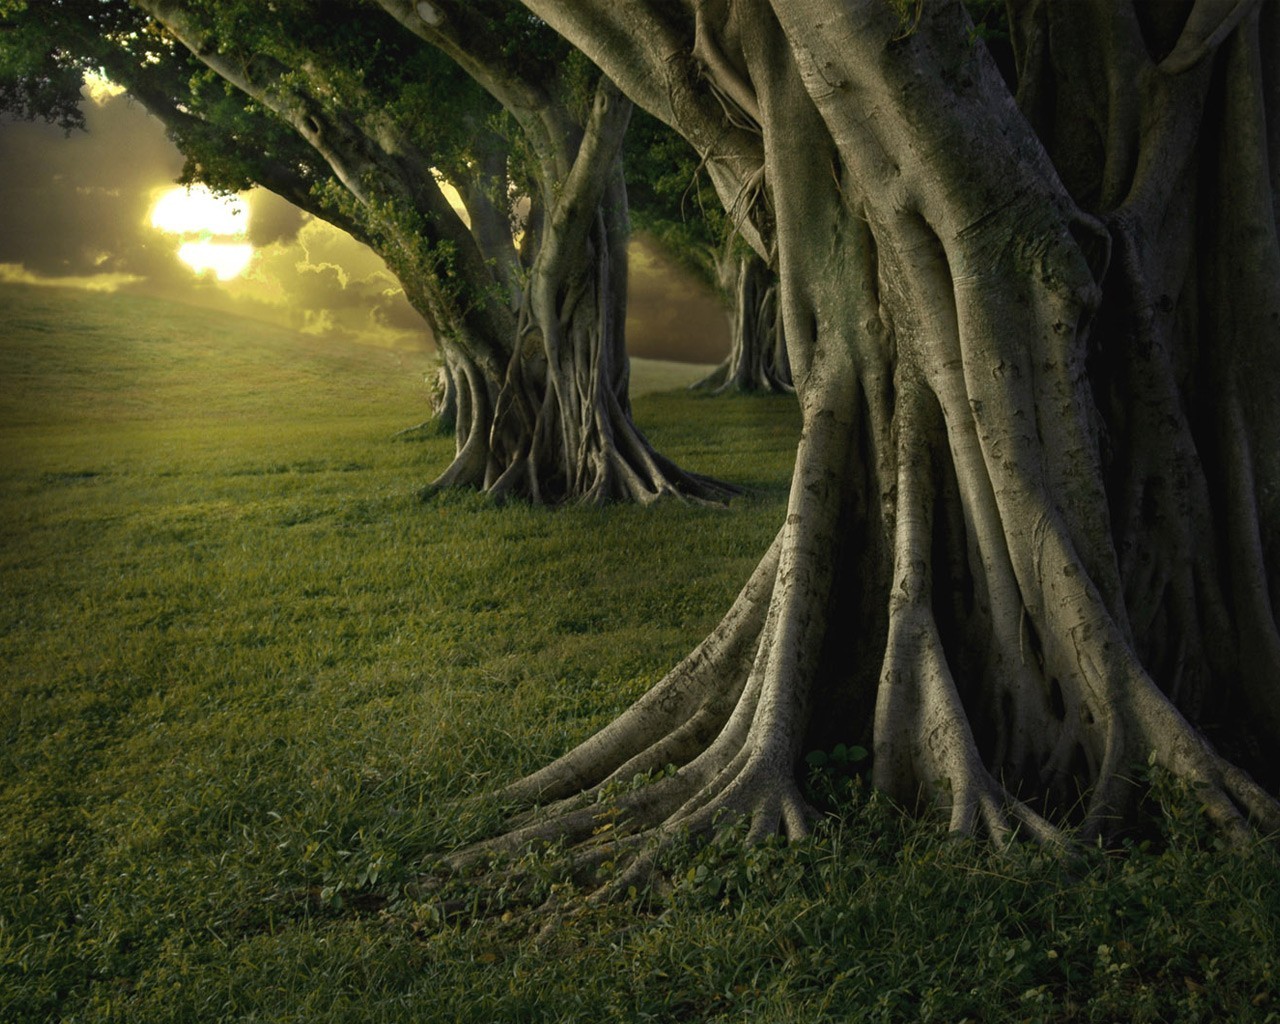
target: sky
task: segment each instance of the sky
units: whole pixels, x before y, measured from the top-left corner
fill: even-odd
[[[0,281],[142,293],[286,325],[313,335],[414,350],[430,344],[428,330],[378,256],[343,232],[305,214],[265,190],[255,189],[231,205],[209,196],[201,210],[173,195],[182,160],[158,121],[129,99],[98,87],[84,106],[88,130],[67,135],[56,126],[0,119]],[[631,355],[714,363],[728,350],[728,326],[722,306],[705,285],[684,275],[654,246],[639,238],[632,242],[627,345]]]

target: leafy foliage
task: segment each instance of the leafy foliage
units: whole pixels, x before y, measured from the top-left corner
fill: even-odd
[[[56,124],[68,132],[84,127],[84,119],[79,108],[84,74],[97,68],[92,56],[67,45],[67,38],[62,36],[64,10],[77,27],[102,25],[112,32],[120,27],[113,23],[116,12],[108,12],[88,0],[51,1],[32,5],[22,0],[0,3],[0,110],[27,120],[42,120]]]

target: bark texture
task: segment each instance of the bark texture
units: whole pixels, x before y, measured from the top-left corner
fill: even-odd
[[[1028,0],[1012,4],[1017,73],[1007,82],[959,2],[925,0],[905,23],[884,0],[702,0],[686,4],[527,0],[525,4],[584,49],[630,93],[699,148],[728,208],[779,274],[785,336],[804,421],[786,524],[719,628],[617,721],[506,791],[512,802],[534,808],[505,834],[465,854],[563,838],[590,865],[605,827],[609,859],[630,858],[614,889],[649,868],[654,850],[679,833],[708,831],[724,813],[747,818],[751,837],[805,834],[810,818],[798,782],[804,752],[840,741],[868,746],[873,783],[907,805],[935,811],[961,833],[1059,840],[1067,822],[1087,836],[1123,829],[1139,807],[1141,767],[1152,764],[1193,786],[1207,814],[1228,834],[1280,828],[1273,749],[1280,740],[1279,543],[1280,275],[1276,201],[1280,146],[1276,68],[1280,5],[1199,0],[1193,4]]]

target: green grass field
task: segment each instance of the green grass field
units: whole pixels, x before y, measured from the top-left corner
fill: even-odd
[[[472,796],[543,762],[615,715],[694,645],[719,619],[781,522],[799,422],[793,399],[705,398],[678,389],[701,370],[672,364],[635,367],[636,419],[658,447],[686,467],[741,483],[750,492],[726,511],[679,505],[547,511],[455,493],[421,505],[413,496],[451,457],[448,439],[391,440],[424,415],[426,356],[317,341],[268,326],[150,300],[4,286],[0,300],[0,1022],[300,1021],[1280,1021],[1280,872],[1268,848],[1223,852],[1187,794],[1168,792],[1165,828],[1123,849],[1062,856],[1027,846],[999,856],[907,820],[862,787],[830,773],[813,777],[815,791],[838,791],[840,811],[812,842],[742,851],[733,836],[689,855],[665,909],[582,905],[539,936],[526,915],[440,918],[411,883],[433,856],[479,834],[492,812]]]

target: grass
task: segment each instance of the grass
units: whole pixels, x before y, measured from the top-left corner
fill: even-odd
[[[636,417],[657,446],[686,466],[749,486],[751,494],[726,511],[684,507],[536,510],[458,493],[421,506],[412,494],[449,460],[449,441],[392,442],[393,432],[423,418],[422,356],[330,343],[159,302],[8,287],[0,289],[0,666],[0,1022],[97,1021],[1257,1021],[1278,1020],[1280,878],[1267,850],[1220,851],[1185,794],[1168,792],[1164,834],[1120,852],[1090,850],[1071,860],[1026,848],[1001,859],[905,819],[857,786],[842,790],[841,813],[811,843],[742,851],[732,835],[680,863],[672,906],[648,918],[627,907],[586,908],[536,943],[521,918],[441,922],[407,885],[424,862],[484,829],[487,807],[458,800],[537,765],[612,717],[692,647],[716,622],[780,524],[799,421],[790,399],[708,399],[681,391],[637,396]],[[685,383],[661,367],[660,386]]]

